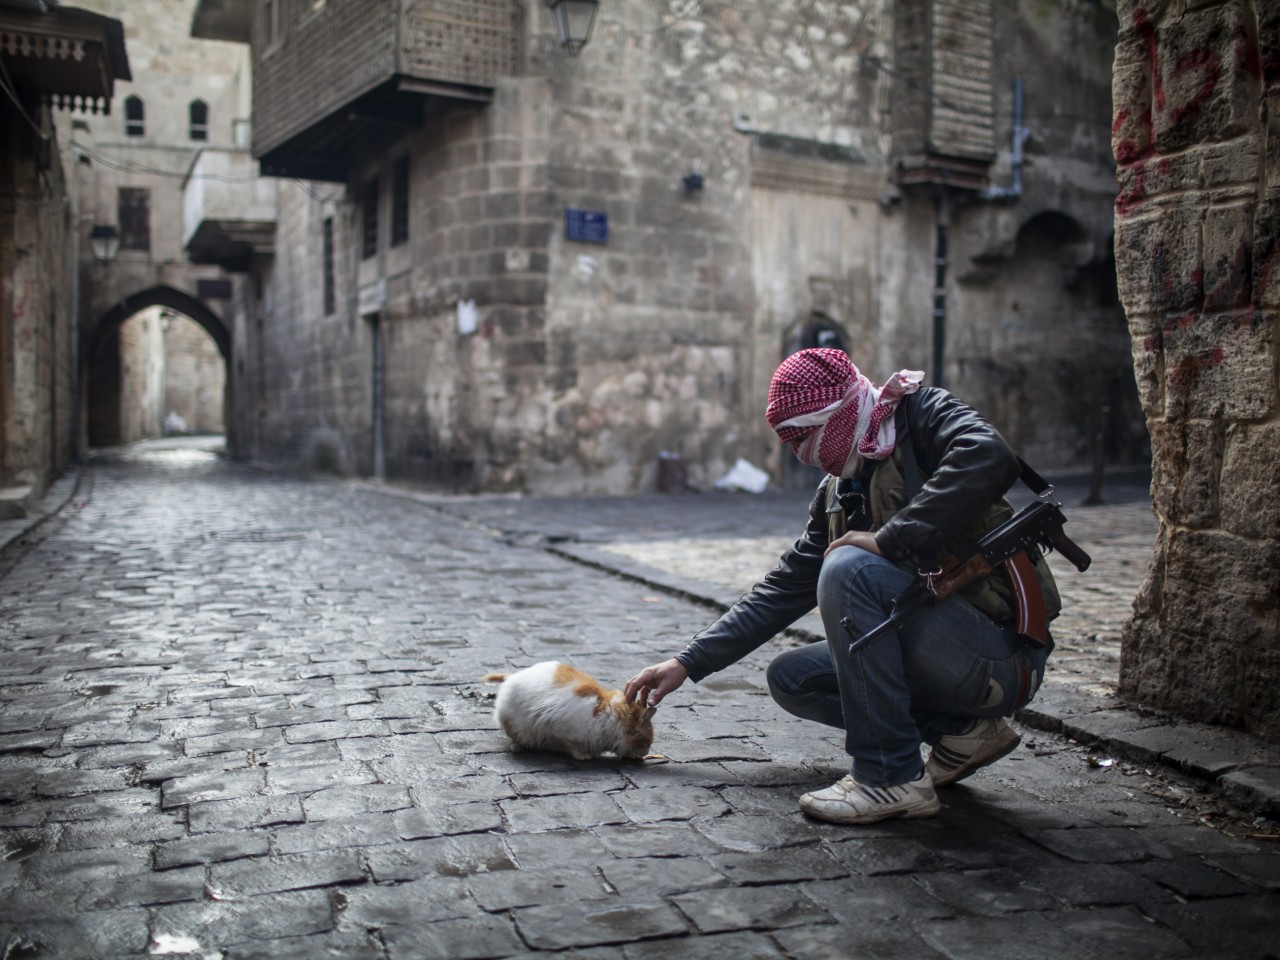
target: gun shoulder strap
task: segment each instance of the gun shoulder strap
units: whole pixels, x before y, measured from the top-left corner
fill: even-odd
[[[1018,455],[1017,459],[1020,469],[1019,479],[1038,496],[1053,488],[1050,484]]]

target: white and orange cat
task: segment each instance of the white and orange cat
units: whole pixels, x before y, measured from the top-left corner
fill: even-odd
[[[483,680],[502,684],[496,698],[495,718],[517,749],[542,750],[566,753],[579,760],[592,759],[608,751],[629,759],[644,758],[653,740],[652,716],[654,711],[640,703],[625,703],[622,691],[606,689],[589,674],[572,666],[549,660],[509,674],[490,673]]]

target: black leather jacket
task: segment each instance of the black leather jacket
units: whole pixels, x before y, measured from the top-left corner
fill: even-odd
[[[924,388],[902,400],[895,419],[900,432],[909,424],[911,443],[919,465],[924,488],[874,533],[881,553],[892,560],[913,565],[962,533],[1010,488],[1020,473],[1017,458],[1001,435],[980,414],[941,388]],[[678,658],[694,682],[733,664],[815,608],[817,581],[829,538],[825,500],[827,478],[822,481],[809,508],[809,520],[803,533],[781,558],[777,566],[715,622],[695,636]]]

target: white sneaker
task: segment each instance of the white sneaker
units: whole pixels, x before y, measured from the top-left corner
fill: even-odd
[[[963,779],[982,767],[995,762],[1013,751],[1021,741],[1021,737],[1004,719],[996,718],[977,719],[967,733],[942,736],[933,748],[925,765],[926,772],[931,776],[934,786],[945,786]]]
[[[851,775],[847,775],[829,788],[805,794],[800,798],[799,805],[805,813],[815,818],[829,822],[850,824],[871,823],[890,818],[922,818],[936,815],[940,808],[929,774],[926,770],[915,781],[890,787],[877,787],[861,783]]]

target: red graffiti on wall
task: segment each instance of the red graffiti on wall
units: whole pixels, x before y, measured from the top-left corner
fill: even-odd
[[[15,321],[23,319],[26,315],[27,305],[31,297],[31,282],[25,277],[20,280],[18,287],[20,293],[14,297],[13,316]]]
[[[1169,340],[1180,339],[1183,344],[1167,368],[1166,383],[1172,389],[1189,392],[1203,375],[1224,363],[1224,346],[1212,344],[1233,329],[1242,332],[1269,323],[1259,304],[1266,303],[1271,279],[1280,263],[1280,240],[1265,231],[1236,242],[1234,248],[1204,265],[1186,269],[1185,278],[1172,266],[1186,260],[1162,241],[1155,242],[1150,249],[1151,288],[1160,292],[1164,321],[1139,343],[1147,354],[1163,353]],[[1227,53],[1204,46],[1163,62],[1156,29],[1146,9],[1140,7],[1132,18],[1133,33],[1143,49],[1147,87],[1129,105],[1118,105],[1112,128],[1115,156],[1122,173],[1122,188],[1116,199],[1117,216],[1128,216],[1147,200],[1154,174],[1167,179],[1176,173],[1176,160],[1157,154],[1157,125],[1163,137],[1210,105],[1224,78],[1224,57],[1250,80],[1280,76],[1280,52],[1261,50],[1255,41],[1237,36]]]
[[[1208,103],[1221,80],[1222,64],[1221,56],[1209,47],[1202,47],[1181,56],[1169,72],[1170,79],[1179,79],[1189,75],[1201,74],[1200,83],[1188,94],[1171,105],[1165,86],[1165,74],[1161,64],[1156,29],[1145,7],[1139,7],[1133,15],[1133,26],[1139,39],[1145,47],[1148,73],[1151,85],[1151,103],[1136,113],[1127,106],[1117,109],[1112,127],[1113,139],[1132,122],[1140,131],[1134,136],[1117,140],[1114,145],[1114,153],[1119,166],[1130,168],[1130,181],[1116,198],[1116,211],[1121,216],[1128,215],[1147,198],[1147,163],[1155,154],[1155,118],[1167,116],[1170,127],[1177,127]],[[1236,56],[1248,70],[1248,55],[1237,43]],[[1172,167],[1167,159],[1161,159],[1158,169],[1161,174],[1168,175]]]
[[[1206,305],[1237,306],[1248,301],[1252,292],[1252,252],[1250,243],[1242,239],[1237,246],[1229,267],[1221,271],[1221,277],[1213,286],[1205,290],[1204,298]]]
[[[1196,71],[1203,72],[1203,78],[1199,87],[1182,104],[1170,111],[1170,123],[1176,126],[1207,103],[1217,86],[1221,75],[1221,57],[1216,53],[1206,48],[1201,48],[1181,57],[1171,73],[1176,78]]]
[[[1168,379],[1170,385],[1182,388],[1189,388],[1196,383],[1202,373],[1221,364],[1223,360],[1223,351],[1221,347],[1216,346],[1199,354],[1182,358],[1169,372]]]

